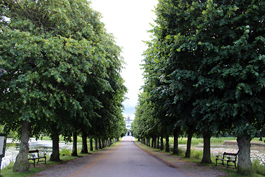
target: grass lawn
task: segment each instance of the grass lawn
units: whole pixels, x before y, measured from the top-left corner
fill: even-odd
[[[197,163],[201,165],[211,166],[215,166],[215,157],[212,157],[212,164],[204,164],[200,163],[203,155],[203,152],[201,151],[197,151],[193,149],[191,149],[191,158],[185,158],[185,160]],[[253,171],[258,172],[254,174],[253,177],[264,177],[265,175],[265,169],[265,165],[261,165],[260,162],[254,160],[252,163],[253,169]],[[236,137],[212,137],[211,140],[211,145],[223,145],[224,141],[235,141],[236,143]],[[237,174],[236,169],[230,169],[224,168],[223,171],[229,174],[229,177],[244,177],[244,176]],[[200,144],[203,144],[203,138],[195,138],[193,137],[191,142],[192,146],[196,146]],[[173,156],[177,156],[181,158],[184,158],[185,154],[185,149],[184,149],[180,147],[179,149],[180,153],[179,155],[174,155],[171,153],[169,153]],[[184,138],[180,137],[178,140],[179,145],[183,144],[187,145],[187,138],[183,137]],[[259,138],[256,138],[252,139],[251,143],[259,143],[264,144],[264,141],[259,141]],[[173,143],[173,137],[170,137],[169,139],[169,143],[172,147]],[[163,152],[167,153],[168,152],[163,151]],[[164,141],[165,144],[165,138],[163,141]],[[263,140],[265,139],[264,137]],[[264,175],[260,175],[263,174],[264,174]]]
[[[62,149],[59,154],[63,154],[60,157],[61,161],[60,162],[56,162],[47,160],[46,166],[44,163],[41,163],[34,168],[32,164],[31,163],[29,171],[24,173],[22,172],[13,172],[13,167],[14,163],[11,163],[3,169],[1,171],[1,175],[4,177],[27,177],[31,176],[52,166],[60,164],[64,162],[72,160],[78,158],[82,156],[86,156],[88,154],[83,154],[79,153],[78,156],[79,157],[73,156],[71,156],[71,151],[70,151],[66,149]],[[111,145],[111,147],[114,145],[119,145],[120,143],[121,142],[116,142]],[[88,152],[90,153],[94,153],[101,150],[101,149],[92,151]],[[78,149],[78,152],[82,151],[80,150],[82,149]],[[46,158],[49,159],[49,157]],[[106,148],[108,148],[107,146]]]
[[[223,141],[236,141],[237,138],[235,137],[212,137],[211,140],[211,144],[214,145],[221,145],[225,142]],[[192,146],[197,146],[199,144],[203,144],[203,138],[199,138],[193,137],[191,142]],[[181,144],[187,144],[187,138],[185,137],[181,137],[178,139],[178,143]],[[264,144],[264,141],[260,141],[259,142],[259,138],[255,138],[253,139],[252,139],[251,143],[257,143]],[[173,144],[173,137],[170,137],[169,139],[169,143],[172,144]],[[265,139],[265,138],[264,136],[263,140]],[[164,141],[165,143],[165,138]]]

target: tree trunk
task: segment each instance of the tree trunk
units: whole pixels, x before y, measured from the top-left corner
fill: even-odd
[[[159,135],[157,138],[157,144],[156,148],[159,149],[160,145],[159,147]]]
[[[185,155],[185,158],[190,158],[191,146],[191,142],[193,133],[192,130],[188,130],[188,134],[187,147]]]
[[[103,148],[107,147],[106,146],[106,140],[104,140],[106,139],[102,140]]]
[[[50,161],[60,161],[59,146],[59,134],[58,130],[55,123],[54,125],[53,123],[52,128],[53,132],[52,133],[52,142],[53,144],[52,149],[52,153],[50,157]]]
[[[101,142],[102,140],[102,148],[105,148],[104,141],[102,138]]]
[[[149,145],[147,146],[151,147],[151,138],[148,139],[148,143]]]
[[[92,139],[90,134],[90,151],[93,151],[93,137]]]
[[[260,135],[259,141],[262,141],[263,135],[263,130],[261,130],[259,135]]]
[[[169,135],[166,135],[166,152],[170,152],[169,145]]]
[[[82,131],[82,148],[81,153],[86,154],[88,153],[87,140],[87,133],[84,131]]]
[[[173,154],[179,154],[178,145],[178,139],[180,131],[180,127],[176,127],[173,132],[174,137],[174,141]]]
[[[21,124],[22,124],[21,139],[20,149],[18,155],[17,155],[15,163],[13,167],[13,171],[16,172],[27,172],[29,169],[30,164],[29,164],[28,160],[29,144],[28,146],[29,134],[28,134],[30,127],[30,123],[27,121],[22,121]]]
[[[164,148],[163,139],[163,135],[161,135],[161,142],[160,149],[162,152]]]
[[[95,143],[95,150],[98,150],[98,145],[97,138],[94,139]]]
[[[102,149],[101,139],[100,138],[98,139],[99,143],[99,149]]]
[[[251,143],[250,145],[251,137],[249,136],[244,136],[242,137],[237,137],[237,141],[239,149],[238,158],[238,170],[237,172],[242,175],[251,175],[253,174],[252,165],[250,158],[250,149]]]
[[[203,153],[203,157],[201,163],[212,163],[211,159],[210,148],[210,141],[211,135],[208,133],[204,132],[203,135],[204,142]]]
[[[154,148],[155,147],[154,143],[156,140],[153,135],[152,140],[152,146],[150,147]]]
[[[78,156],[77,151],[77,132],[78,131],[74,130],[73,135],[73,148],[71,156]]]

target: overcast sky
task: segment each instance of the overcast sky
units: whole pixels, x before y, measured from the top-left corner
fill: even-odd
[[[128,93],[126,95],[128,98],[123,104],[125,108],[124,112],[124,116],[134,118],[135,106],[137,105],[139,90],[144,83],[142,77],[142,71],[140,65],[142,59],[143,59],[142,55],[144,50],[146,49],[146,45],[141,41],[146,41],[150,40],[150,33],[146,32],[151,29],[150,23],[154,24],[155,15],[152,11],[159,1],[157,0],[96,0],[91,0],[93,9],[101,13],[102,17],[101,21],[104,23],[108,33],[111,33],[115,36],[117,44],[124,49],[122,55],[126,63],[125,68],[122,72],[122,76],[125,81],[125,85],[128,89]]]

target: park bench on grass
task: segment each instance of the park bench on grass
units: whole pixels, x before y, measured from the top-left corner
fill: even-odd
[[[238,152],[236,153],[227,153],[225,152],[221,155],[217,155],[216,158],[216,167],[218,163],[218,160],[221,161],[220,165],[221,163],[224,167],[224,163],[226,160],[227,164],[227,169],[229,165],[230,166],[235,166],[236,169],[237,167],[236,168],[237,158]],[[232,165],[228,163],[233,163],[233,165]]]
[[[45,152],[43,156],[40,156],[39,151],[38,149],[35,150],[31,150],[30,149],[29,154],[31,154],[31,158],[30,156],[28,159],[31,165],[32,164],[33,164],[35,168],[35,164],[37,163],[38,164],[40,162],[45,162],[46,165],[46,154]],[[44,159],[45,160],[40,160],[40,159]]]

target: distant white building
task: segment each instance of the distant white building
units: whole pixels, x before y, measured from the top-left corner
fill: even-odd
[[[131,136],[132,135],[131,130],[131,125],[133,121],[134,120],[129,119],[131,118],[129,116],[125,121],[127,131],[126,136]]]

